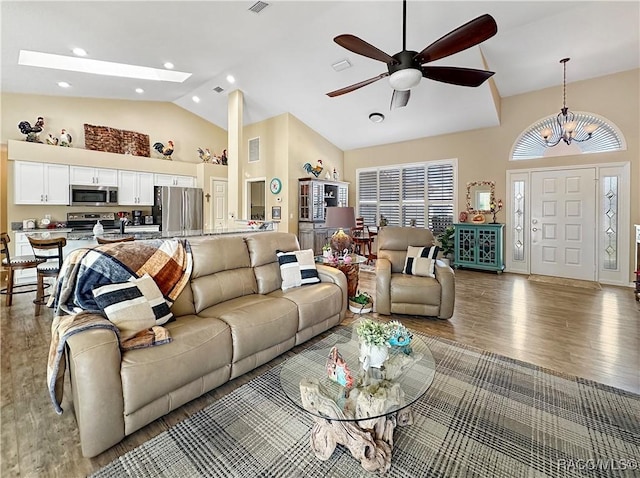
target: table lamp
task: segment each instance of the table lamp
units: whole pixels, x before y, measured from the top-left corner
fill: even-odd
[[[354,207],[326,207],[326,227],[339,229],[331,236],[329,242],[332,250],[335,256],[339,257],[343,255],[343,251],[346,249],[350,251],[352,243],[350,235],[344,232],[344,229],[350,229],[356,226]]]

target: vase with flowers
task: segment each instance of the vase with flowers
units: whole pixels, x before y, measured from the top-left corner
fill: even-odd
[[[388,357],[389,342],[388,344],[389,334],[389,329],[387,324],[372,319],[364,318],[359,321],[356,327],[356,331],[360,344],[360,355],[359,359],[364,370],[371,368],[381,368]]]

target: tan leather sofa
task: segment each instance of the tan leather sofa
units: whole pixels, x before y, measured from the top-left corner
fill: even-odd
[[[68,339],[69,370],[73,393],[73,405],[79,428],[83,455],[89,457],[99,454],[142,427],[210,390],[263,364],[341,322],[347,308],[347,285],[345,275],[337,269],[318,265],[321,282],[283,291],[276,250],[290,251],[300,249],[296,236],[288,233],[264,232],[241,237],[213,236],[190,238],[193,257],[193,270],[190,281],[171,308],[177,320],[165,325],[173,339],[171,343],[148,348],[121,352],[116,335],[112,331],[95,329],[76,334]]]
[[[441,261],[436,261],[435,270],[435,278],[406,275],[402,273],[404,267],[408,246],[424,247],[434,245],[434,238],[430,230],[418,228],[386,227],[380,229],[378,236],[378,249],[376,267],[376,311],[381,314],[387,315],[394,313],[437,317],[443,319],[449,319],[453,314],[455,298],[455,280],[453,270]]]

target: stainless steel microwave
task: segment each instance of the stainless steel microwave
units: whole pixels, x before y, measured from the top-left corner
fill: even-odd
[[[98,186],[76,185],[70,185],[70,205],[103,206],[114,206],[118,204],[118,188],[114,186]]]

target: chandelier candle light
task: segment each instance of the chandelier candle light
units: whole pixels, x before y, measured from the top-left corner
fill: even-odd
[[[327,228],[334,228],[338,229],[329,240],[330,245],[335,257],[341,257],[345,251],[349,252],[351,248],[352,242],[351,236],[344,232],[344,229],[350,229],[356,226],[354,207],[326,207],[326,222],[325,224]]]
[[[549,127],[544,128],[539,132],[546,146],[551,147],[556,146],[560,141],[564,141],[569,146],[573,141],[582,142],[589,140],[594,132],[599,126],[595,124],[583,124],[576,119],[576,115],[567,108],[566,103],[566,64],[571,58],[565,58],[559,61],[563,64],[563,107],[557,116],[556,123]]]

